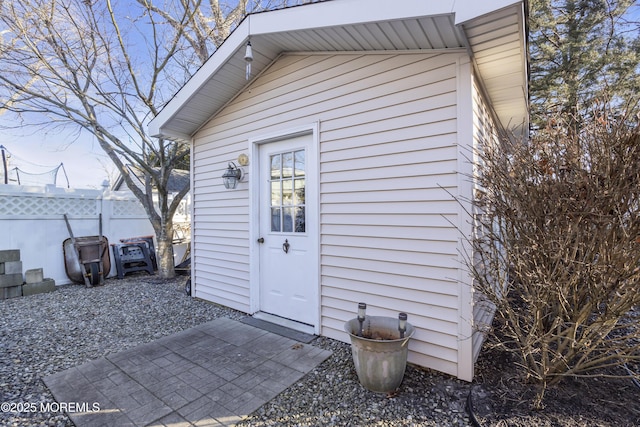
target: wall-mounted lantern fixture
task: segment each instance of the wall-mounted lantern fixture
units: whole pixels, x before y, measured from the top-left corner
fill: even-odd
[[[227,169],[222,176],[223,182],[226,189],[235,189],[242,178],[242,170],[236,166],[234,162],[230,162]]]

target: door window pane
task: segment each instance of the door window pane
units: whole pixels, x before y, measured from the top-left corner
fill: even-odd
[[[287,179],[282,181],[282,204],[285,205],[292,205],[293,203],[293,183],[291,179]]]
[[[279,179],[281,175],[281,154],[271,155],[271,163],[270,168],[271,174],[271,179]]]
[[[280,208],[271,208],[271,231],[277,232],[281,231],[281,217],[280,212],[281,214]]]
[[[270,155],[270,190],[271,232],[302,233],[306,232],[305,191],[306,184],[305,159],[305,150],[299,150]]]
[[[285,232],[293,232],[293,230],[294,208],[288,207],[287,208],[283,208],[283,226],[282,231]]]
[[[301,179],[295,179],[294,182],[294,189],[295,187],[294,194],[294,199],[293,203],[296,205],[304,205],[305,203],[305,179],[303,178]]]
[[[292,176],[293,168],[293,153],[289,152],[290,153],[283,153],[282,156],[282,174],[283,178],[287,178]]]
[[[305,151],[303,150],[299,150],[294,153],[295,161],[294,160],[295,170],[295,175],[296,177],[305,175]]]
[[[278,181],[272,181],[271,184],[271,206],[280,206],[281,204],[282,191],[281,190],[281,183],[278,179]]]
[[[295,208],[295,227],[294,231],[297,232],[305,232],[305,208],[303,207],[299,207]]]

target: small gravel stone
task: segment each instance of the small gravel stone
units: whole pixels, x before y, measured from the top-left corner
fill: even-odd
[[[0,403],[28,404],[36,408],[56,401],[41,379],[51,374],[178,332],[219,317],[242,318],[245,314],[228,308],[189,297],[184,292],[185,277],[163,280],[142,273],[126,277],[122,280],[108,279],[102,287],[86,288],[81,285],[63,285],[54,292],[0,301]],[[296,383],[242,421],[240,426],[469,426],[465,408],[469,385],[451,377],[409,365],[398,393],[391,395],[369,392],[359,384],[351,357],[350,345],[324,337],[318,337],[311,344],[332,351],[332,356]],[[2,410],[0,414],[0,426],[41,426],[65,427],[74,425],[64,413],[32,411],[10,412]]]

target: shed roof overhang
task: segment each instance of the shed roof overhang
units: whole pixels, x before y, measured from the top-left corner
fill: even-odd
[[[149,133],[153,136],[176,140],[189,141],[198,130],[249,83],[245,78],[245,47],[249,39],[253,49],[252,76],[257,76],[282,54],[289,52],[373,52],[424,51],[448,49],[466,49],[470,55],[499,121],[504,128],[511,129],[518,126],[525,131],[528,127],[528,80],[525,5],[523,0],[441,0],[437,1],[405,0],[390,5],[388,0],[333,0],[248,15],[208,60],[174,96],[149,125]]]

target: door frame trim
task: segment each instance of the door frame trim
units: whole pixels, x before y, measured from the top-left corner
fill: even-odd
[[[260,249],[257,240],[260,236],[260,145],[290,139],[298,136],[311,135],[312,139],[309,155],[314,169],[311,175],[315,192],[315,202],[317,207],[316,222],[313,233],[309,231],[310,247],[314,252],[314,271],[310,272],[310,277],[315,277],[316,309],[314,331],[315,335],[320,335],[321,323],[320,260],[320,208],[319,133],[319,122],[314,122],[309,124],[281,130],[273,133],[250,137],[248,141],[251,161],[249,171],[249,277],[250,286],[249,293],[250,298],[249,305],[252,314],[260,311]]]

